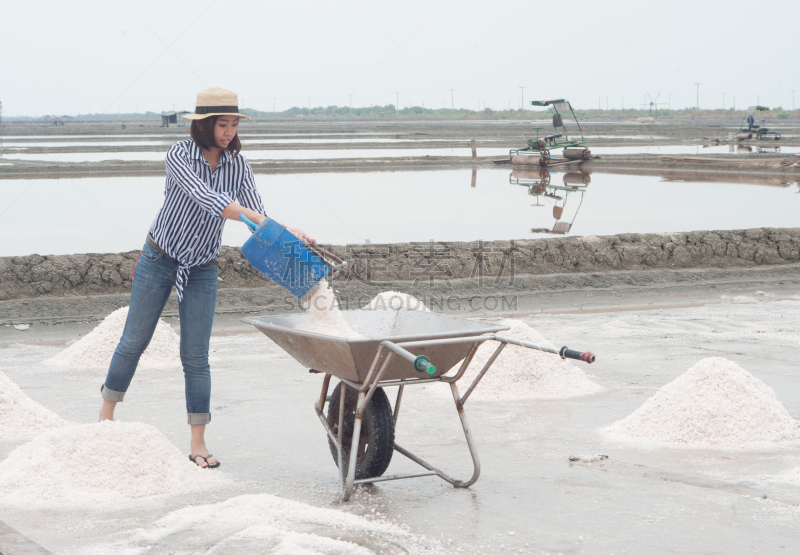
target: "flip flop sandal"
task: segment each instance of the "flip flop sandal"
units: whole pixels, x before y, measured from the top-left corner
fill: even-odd
[[[220,466],[220,462],[219,461],[215,464],[212,465],[208,463],[208,459],[214,455],[210,454],[208,456],[204,456],[197,454],[199,455],[189,455],[190,461],[196,464],[201,468],[216,468]],[[206,462],[206,466],[202,467],[197,461],[197,459],[202,459]]]

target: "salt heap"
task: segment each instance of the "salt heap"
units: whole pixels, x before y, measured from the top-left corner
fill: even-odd
[[[0,371],[0,439],[9,439],[33,436],[52,428],[65,425],[64,421],[57,415],[30,398],[12,381]]]
[[[392,291],[388,291],[379,294],[366,305],[362,310],[406,310],[426,312],[430,312],[426,305],[418,298],[409,294]]]
[[[113,503],[162,494],[183,494],[225,484],[230,481],[221,472],[202,469],[190,461],[154,427],[146,424],[105,421],[98,423],[70,426],[44,432],[28,443],[17,448],[0,464],[0,498],[3,503],[44,506],[79,506],[90,507],[100,504]]]
[[[45,361],[47,365],[68,369],[100,368],[107,369],[124,329],[129,307],[123,307],[111,313],[95,328],[90,333],[55,356]],[[141,370],[170,368],[181,365],[179,357],[180,339],[170,325],[159,319],[151,341],[140,359],[137,371]]]
[[[792,483],[796,483],[800,484],[800,467],[795,467],[783,475],[783,477],[787,481]]]
[[[699,361],[685,373],[663,387],[632,414],[602,430],[610,438],[622,441],[632,441],[646,447],[651,446],[744,448],[765,447],[776,444],[800,440],[800,427],[776,397],[773,390],[734,362],[721,357],[711,357]]]
[[[359,338],[363,336],[351,329],[344,319],[339,308],[338,302],[328,281],[323,278],[314,289],[304,306],[311,316],[310,320],[297,325],[295,329],[319,334],[345,338]]]
[[[582,370],[565,360],[553,354],[508,344],[479,383],[473,394],[476,398],[509,399],[560,399],[594,394],[602,390],[601,386],[588,379]],[[507,318],[497,323],[510,326],[509,330],[497,334],[535,343],[552,346],[543,336],[522,321]],[[481,345],[475,355],[468,371],[461,381],[465,388],[483,367],[500,344],[494,341],[487,341]]]
[[[370,519],[333,509],[316,507],[268,494],[249,494],[235,497],[219,503],[186,507],[172,512],[155,523],[155,528],[140,531],[123,545],[109,546],[108,552],[122,552],[134,546],[144,550],[155,545],[172,545],[180,541],[181,552],[205,552],[211,544],[213,552],[349,555],[373,555],[377,552],[398,552],[431,555],[444,552],[436,542],[414,535],[403,528],[381,519]]]

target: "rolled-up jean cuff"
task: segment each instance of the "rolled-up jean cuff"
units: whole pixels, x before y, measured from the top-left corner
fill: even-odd
[[[211,420],[211,413],[188,413],[188,424],[193,425],[204,425],[208,424]]]
[[[108,402],[122,402],[125,396],[125,392],[119,392],[109,389],[102,385],[101,388],[101,395],[104,400]]]

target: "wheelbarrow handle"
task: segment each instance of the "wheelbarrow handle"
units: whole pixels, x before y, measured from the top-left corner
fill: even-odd
[[[412,363],[415,370],[422,373],[426,373],[431,375],[435,374],[437,370],[435,366],[431,364],[430,360],[427,356],[423,355],[416,356],[407,350],[390,341],[384,341],[379,345],[382,347],[390,350]]]
[[[562,358],[567,358],[584,361],[590,364],[595,361],[595,355],[590,352],[582,352],[575,350],[569,349],[565,346],[560,349],[559,354]]]
[[[413,363],[415,370],[433,375],[437,371],[434,365],[430,363],[430,359],[426,356],[422,355],[418,355]]]

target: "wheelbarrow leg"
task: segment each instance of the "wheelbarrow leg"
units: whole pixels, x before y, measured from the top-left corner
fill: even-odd
[[[456,385],[453,381],[450,385],[451,390],[462,426],[469,449],[472,458],[474,471],[471,479],[465,482],[461,481],[457,481],[453,482],[454,487],[465,488],[469,487],[477,481],[480,475],[481,468],[476,446],[473,441],[472,435],[466,417],[463,405],[460,401],[458,390]]]
[[[356,468],[358,451],[360,444],[360,437],[363,413],[363,405],[366,395],[366,391],[361,390],[358,397],[357,406],[355,417],[348,470],[346,481],[344,484],[343,501],[348,501],[352,493],[354,486]],[[341,395],[342,402],[340,410],[340,421],[344,410],[344,394]],[[341,460],[342,449],[340,450],[339,455]],[[342,466],[340,462],[340,474],[342,471]]]
[[[342,392],[340,395],[339,403],[338,434],[337,448],[338,458],[338,465],[340,477],[340,485],[343,497],[345,494],[345,480],[343,460],[344,445],[343,447],[344,430],[345,394],[345,388],[342,386]]]

